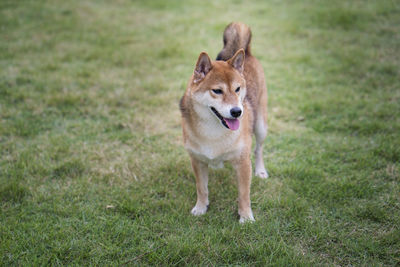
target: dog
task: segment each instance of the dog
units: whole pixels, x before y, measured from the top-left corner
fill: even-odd
[[[252,134],[254,133],[256,138],[255,155],[255,175],[264,178],[268,177],[263,160],[263,143],[267,133],[267,92],[263,68],[256,58],[250,53],[251,31],[249,27],[241,23],[230,23],[224,31],[223,38],[224,47],[215,60],[211,60],[207,53],[203,52],[199,55],[193,74],[189,80],[184,96],[180,100],[184,146],[190,157],[192,166],[196,179],[197,201],[190,213],[197,216],[204,214],[207,210],[209,204],[208,195],[208,167],[223,167],[223,162],[230,162],[236,171],[238,184],[238,211],[241,223],[254,220],[250,199],[250,189],[252,174],[251,156]]]

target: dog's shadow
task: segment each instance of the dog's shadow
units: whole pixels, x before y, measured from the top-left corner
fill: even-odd
[[[210,203],[209,208],[206,214],[198,217],[191,215],[190,211],[196,203],[196,186],[195,177],[189,159],[181,159],[176,161],[173,159],[168,160],[157,168],[153,169],[150,173],[146,175],[148,178],[133,184],[125,193],[119,194],[116,198],[117,203],[115,211],[134,220],[162,220],[166,219],[192,222],[194,220],[204,221],[212,217],[224,216],[225,220],[228,219],[237,220],[237,185],[235,172],[230,164],[225,164],[224,168],[215,170],[209,167],[209,199]]]

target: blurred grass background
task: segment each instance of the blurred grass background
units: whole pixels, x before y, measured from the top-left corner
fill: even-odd
[[[0,1],[0,265],[144,265],[319,265],[392,266],[400,264],[400,191],[399,186],[400,134],[400,4],[396,1],[239,1],[76,1],[6,1]],[[192,217],[189,212],[195,201],[195,184],[188,157],[182,146],[178,103],[200,52],[205,50],[214,58],[222,47],[222,32],[230,21],[243,21],[253,30],[253,53],[261,62],[265,70],[269,92],[269,134],[266,140],[265,163],[271,177],[267,180],[253,179],[251,199],[256,223],[239,226],[236,210],[237,189],[231,168],[210,172],[210,211],[203,217]]]

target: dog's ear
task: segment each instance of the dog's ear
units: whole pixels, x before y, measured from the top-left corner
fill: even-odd
[[[194,83],[197,83],[204,79],[204,78],[207,74],[212,68],[212,66],[211,61],[207,53],[203,52],[202,52],[199,57],[197,62],[196,67],[194,71],[194,80],[193,78]]]
[[[241,73],[243,73],[244,68],[244,64],[245,54],[244,49],[241,49],[237,51],[232,58],[231,58],[226,62],[228,63],[237,70]]]

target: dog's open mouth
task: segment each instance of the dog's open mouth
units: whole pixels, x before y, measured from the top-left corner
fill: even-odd
[[[239,128],[240,122],[237,118],[233,119],[224,118],[214,107],[210,107],[211,109],[214,113],[220,120],[223,125],[227,128],[234,131],[235,130],[236,130]]]

